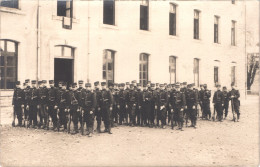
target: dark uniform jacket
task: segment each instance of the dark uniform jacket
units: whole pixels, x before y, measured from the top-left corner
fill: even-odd
[[[239,103],[240,106],[240,100],[239,99],[240,95],[239,90],[233,89],[229,92],[229,96],[231,100],[231,96],[234,96],[233,101],[235,103]]]
[[[83,104],[83,108],[85,108],[89,110],[94,112],[94,111],[96,107],[96,102],[97,104],[96,99],[96,95],[95,93],[88,90],[87,90],[83,92],[84,103]]]
[[[139,90],[138,88],[137,93],[137,104],[138,106],[142,106],[143,104],[143,93],[140,88]]]
[[[57,103],[60,109],[61,108],[68,108],[69,103],[67,102],[69,102],[68,95],[68,91],[63,89],[62,89],[58,91],[57,102]]]
[[[28,86],[23,90],[24,92],[25,100],[24,105],[29,105],[30,103],[30,97],[31,99],[30,92],[30,86]]]
[[[202,103],[209,103],[210,102],[211,92],[210,90],[206,89],[202,92],[201,98],[203,99],[201,99]]]
[[[186,94],[186,102],[187,106],[191,108],[192,107],[197,105],[198,101],[198,97],[196,92],[194,91],[196,90],[191,90],[187,89],[185,96]]]
[[[39,100],[38,96],[39,98],[38,93],[38,88],[37,90],[34,86],[34,88],[31,88],[30,91],[30,105],[38,105],[38,98]]]
[[[57,96],[57,90],[58,92],[57,88],[53,87],[52,87],[48,89],[48,94],[47,98],[48,104],[49,106],[53,106],[57,105],[57,99],[56,94]]]
[[[224,103],[228,103],[230,99],[229,94],[227,91],[223,91],[224,101]]]
[[[101,102],[101,107],[112,107],[113,105],[113,99],[112,94],[110,90],[102,89],[101,92],[102,99]]]
[[[24,104],[24,93],[22,89],[20,88],[15,88],[14,91],[12,103],[12,105],[19,106]]]
[[[176,90],[176,91],[172,93],[170,101],[170,108],[173,109],[180,109],[185,107],[186,105],[186,101],[185,94],[183,92],[179,91]]]
[[[38,96],[39,102],[39,104],[47,104],[48,99],[47,98],[48,94],[48,90],[47,87],[42,87],[38,89],[38,94],[39,98]]]
[[[77,100],[76,95],[77,91],[76,90],[74,91],[75,90],[70,90],[68,93],[68,105],[71,107],[75,107],[76,105],[76,108],[79,104],[78,99]]]
[[[80,107],[83,107],[84,101],[83,92],[84,94],[85,89],[82,87],[81,89],[80,87],[77,89],[76,96],[78,98],[78,102]]]
[[[148,90],[144,90],[143,93],[143,100],[144,104],[151,103],[152,99],[152,92]]]
[[[96,95],[96,108],[101,107],[102,101],[102,95],[100,89],[96,89],[93,91]]]
[[[119,103],[119,90],[117,89],[113,89],[113,91],[112,92],[114,105],[118,105]]]
[[[157,105],[159,106],[163,106],[163,104],[166,108],[167,107],[168,101],[168,93],[164,90],[160,90],[158,93],[158,100]]]
[[[216,104],[224,104],[224,96],[222,91],[218,90],[214,93],[213,99],[213,103]]]

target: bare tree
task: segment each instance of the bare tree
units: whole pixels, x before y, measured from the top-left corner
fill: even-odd
[[[256,74],[259,68],[259,53],[248,53],[247,57],[248,61],[247,68],[247,90],[251,90],[251,87],[254,81],[255,77]]]

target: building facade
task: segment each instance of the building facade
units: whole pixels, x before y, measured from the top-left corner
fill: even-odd
[[[57,1],[47,1],[2,0],[0,9],[1,75],[1,90],[7,90],[13,87],[16,80],[23,81],[28,78],[40,80],[47,79],[63,80],[69,82],[74,82],[81,80],[92,83],[96,81],[111,81],[119,83],[134,80],[144,84],[148,81],[164,83],[172,83],[186,81],[197,85],[207,83],[209,88],[213,89],[216,82],[229,87],[231,82],[235,82],[244,97],[246,88],[245,25],[245,1],[147,1],[119,1],[115,0],[101,1],[83,1],[77,0]]]

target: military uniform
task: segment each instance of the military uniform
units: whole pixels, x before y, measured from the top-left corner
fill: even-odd
[[[29,113],[30,123],[29,123],[31,126],[33,122],[33,127],[37,126],[38,122],[37,124],[37,114],[39,106],[38,105],[38,88],[37,90],[35,86],[36,82],[37,81],[33,80],[31,82],[33,86],[32,87],[30,90],[30,102]]]
[[[102,86],[103,86],[102,90],[101,91],[102,99],[101,106],[101,110],[104,123],[105,127],[105,132],[109,132],[107,133],[112,134],[111,129],[111,119],[110,121],[111,115],[113,104],[113,98],[111,92],[105,88],[106,84],[106,82],[102,82],[101,85]]]
[[[223,113],[225,109],[225,118],[226,118],[228,114],[229,102],[230,99],[229,94],[226,88],[227,87],[223,87],[223,92],[222,90],[224,98],[224,102]]]
[[[58,92],[57,88],[54,87],[54,82],[53,80],[49,80],[49,84],[52,85],[48,90],[47,102],[48,110],[47,109],[48,114],[51,118],[53,123],[53,131],[57,126],[57,110],[55,109],[55,105],[57,105],[57,99],[56,94],[57,96],[57,90]],[[49,126],[47,123],[47,128],[48,130]],[[47,119],[49,119],[48,117]]]
[[[119,111],[119,123],[121,126],[123,121],[124,121],[126,109],[126,93],[124,89],[125,84],[123,83],[120,84],[120,89],[118,95]]]
[[[126,104],[124,113],[124,117],[126,124],[126,125],[130,125],[128,124],[129,122],[129,115],[130,111],[129,104],[129,94],[130,88],[129,90],[130,83],[128,82],[126,82],[126,89],[124,91],[124,99]]]
[[[24,118],[29,121],[30,117],[29,119],[29,110],[30,106],[29,108],[30,100],[30,86],[28,85],[29,81],[28,78],[26,81],[25,79],[26,86],[23,90],[25,99],[24,100]]]
[[[102,100],[102,96],[101,92],[99,88],[99,83],[98,81],[94,83],[95,88],[93,92],[96,94],[96,103],[95,114],[97,122],[97,132],[99,133],[101,132],[100,127],[101,129],[101,123],[102,115],[101,110]]]
[[[152,95],[151,91],[147,90],[149,89],[144,89],[143,92],[143,108],[142,119],[141,126],[145,125],[149,125],[149,121],[151,108],[152,99]]]
[[[12,104],[14,107],[14,112],[17,117],[18,121],[18,126],[22,126],[22,110],[24,107],[24,94],[23,90],[19,87],[15,87],[13,97]],[[16,84],[17,86],[20,85],[20,81],[17,81]],[[14,122],[13,121],[13,126],[15,126]]]
[[[130,88],[131,88],[128,93],[129,93],[129,100],[128,104],[129,109],[130,113],[129,111],[130,121],[130,126],[134,126],[136,123],[136,118],[135,120],[137,105],[137,101],[138,97],[136,96],[138,96],[136,90],[134,90],[134,85],[132,84],[131,83]]]
[[[189,83],[188,88],[185,95],[186,99],[187,108],[187,112],[186,115],[187,113],[186,125],[187,127],[187,119],[190,118],[191,122],[191,126],[194,127],[196,127],[196,123],[197,117],[196,107],[198,102],[198,97],[195,91],[195,90],[192,89],[192,85],[190,84]]]
[[[143,107],[143,93],[140,87],[142,85],[138,83],[137,86],[137,108],[136,113],[137,121],[137,125],[139,125],[140,127],[141,122]]]
[[[158,93],[158,105],[157,103],[158,109],[157,122],[157,126],[159,126],[159,120],[161,120],[161,125],[164,129],[165,128],[166,122],[166,117],[167,113],[166,113],[168,102],[168,95],[166,91],[161,89]],[[161,84],[160,87],[162,88],[164,85]]]
[[[119,106],[118,108],[119,102],[119,93],[118,84],[115,83],[114,86],[114,88],[112,92],[113,98],[113,103],[114,101],[113,105],[112,118],[112,127],[117,125],[118,123],[118,118]]]
[[[81,126],[85,126],[83,125],[82,124],[83,120],[81,119],[83,119],[82,114],[83,116],[83,110],[82,112],[84,97],[83,99],[83,94],[85,90],[81,85],[83,84],[83,81],[81,80],[78,81],[79,87],[76,92],[76,96],[78,101],[81,113],[79,115],[79,121]]]
[[[234,86],[234,83],[232,83],[231,85],[233,88],[232,89],[229,93],[229,96],[231,100],[232,110],[234,110],[234,111],[237,115],[237,121],[239,121],[240,117],[240,110],[239,112],[240,108],[240,99],[239,101],[240,95],[239,90],[237,90],[232,86]]]
[[[38,95],[39,95],[38,99],[39,99],[38,103],[39,107],[39,111],[40,123],[38,126],[40,127],[42,124],[42,128],[45,128],[46,127],[47,119],[47,109],[46,111],[47,104],[47,100],[48,90],[46,86],[41,86],[43,87],[40,87],[38,91],[39,91]],[[46,83],[46,80],[41,81],[43,82],[38,82],[44,84]]]
[[[157,116],[158,108],[157,104],[158,102],[158,93],[155,89],[155,84],[152,83],[151,86],[151,96],[152,94],[151,103],[151,110],[149,111],[148,112],[150,124],[150,127],[154,126],[155,115],[156,116]]]
[[[91,137],[93,133],[93,129],[94,123],[95,114],[96,102],[96,94],[94,93],[90,90],[91,86],[91,84],[90,83],[86,83],[86,87],[87,89],[83,94],[84,101],[83,105],[84,115],[84,119],[86,123],[87,129],[87,136],[88,134],[90,138]]]
[[[202,100],[201,98],[202,101],[203,111],[205,115],[205,118],[210,120],[211,117],[210,104],[211,91],[207,89],[207,85],[205,83],[204,87],[204,91],[202,93],[202,98],[201,96]]]
[[[223,117],[223,113],[224,97],[223,92],[219,89],[221,86],[219,84],[215,85],[219,88],[218,89],[214,94],[213,99],[214,106],[217,113],[217,119],[220,121],[222,121]]]

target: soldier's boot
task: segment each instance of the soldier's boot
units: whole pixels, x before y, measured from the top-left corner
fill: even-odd
[[[96,133],[101,133],[100,124],[101,123],[98,123],[96,131],[98,132]]]
[[[108,128],[108,133],[111,134],[112,134],[111,128],[109,126]]]
[[[238,114],[237,115],[237,122],[239,122],[240,117],[240,113]]]
[[[78,126],[79,125],[75,125],[74,127],[74,131],[75,133],[79,133]]]
[[[87,127],[87,131],[86,135],[89,135],[90,134],[90,130],[88,125]]]
[[[183,128],[183,122],[181,122],[180,130],[183,131],[184,131]]]

